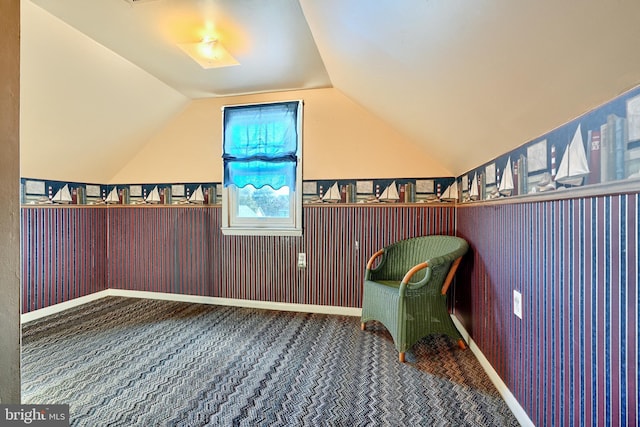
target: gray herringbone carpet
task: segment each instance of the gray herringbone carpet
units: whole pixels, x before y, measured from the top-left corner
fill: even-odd
[[[391,426],[476,426],[517,425],[516,421],[471,352],[459,350],[455,343],[443,337],[425,338],[407,354],[407,364],[399,364],[390,336],[382,326],[370,323],[367,332],[359,331],[359,318],[339,316],[280,312],[183,303],[111,297],[24,325],[22,356],[23,402],[34,404],[69,403],[72,425],[85,426]]]

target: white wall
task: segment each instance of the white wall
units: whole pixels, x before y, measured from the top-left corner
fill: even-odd
[[[53,179],[84,182],[106,183],[144,144],[160,125],[181,111],[188,105],[189,99],[148,73],[114,53],[27,0],[21,1],[21,109],[20,116],[21,152],[20,164],[22,177]]]
[[[409,177],[441,177],[452,176],[451,172],[439,165],[422,149],[409,138],[349,99],[338,90],[330,88],[195,100],[180,114],[169,122],[117,173],[112,177],[109,183],[184,182],[221,181],[222,106],[226,105],[304,99],[303,169],[304,179],[392,178]]]

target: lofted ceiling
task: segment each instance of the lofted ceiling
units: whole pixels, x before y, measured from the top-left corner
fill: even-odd
[[[53,150],[94,150],[108,162],[118,163],[109,154],[117,144],[120,155],[138,151],[152,132],[193,99],[254,93],[334,87],[408,137],[453,175],[458,175],[552,129],[640,83],[640,55],[636,54],[640,35],[640,2],[630,0],[565,2],[550,0],[519,2],[509,0],[22,0],[22,77],[23,141],[49,140]],[[196,42],[212,32],[240,64],[232,67],[204,69],[184,53],[177,44]],[[87,92],[91,78],[102,82],[91,98],[98,101],[89,108],[73,101]],[[101,149],[89,145],[89,126]],[[86,122],[86,136],[71,125]],[[102,113],[111,115],[110,121],[99,122]],[[86,146],[77,147],[84,137]]]

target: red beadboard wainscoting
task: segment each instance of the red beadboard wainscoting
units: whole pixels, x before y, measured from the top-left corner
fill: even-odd
[[[134,207],[22,207],[23,313],[109,288],[276,302],[353,307],[360,307],[362,282],[367,259],[379,248],[400,239],[430,234],[455,234],[455,207],[447,204],[424,205],[376,204],[372,205],[340,205],[304,206],[304,236],[298,237],[223,236],[219,229],[221,210],[219,206],[175,207]],[[308,266],[302,270],[296,266],[299,252],[306,252]]]
[[[470,242],[471,250],[461,266],[456,285],[456,313],[475,342],[535,425],[632,425],[637,421],[639,372],[638,341],[639,225],[640,197],[637,193],[551,201],[499,204],[463,205],[457,209],[457,233]],[[513,290],[522,293],[523,319],[516,317],[513,311]]]
[[[25,313],[88,295],[106,289],[107,228],[107,209],[82,207],[66,208],[34,208],[21,208],[21,228],[22,312]]]

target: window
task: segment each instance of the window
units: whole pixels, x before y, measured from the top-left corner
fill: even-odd
[[[223,219],[222,230],[223,234],[244,235],[302,235],[302,168],[301,156],[302,140],[301,135],[302,101],[223,107]]]

